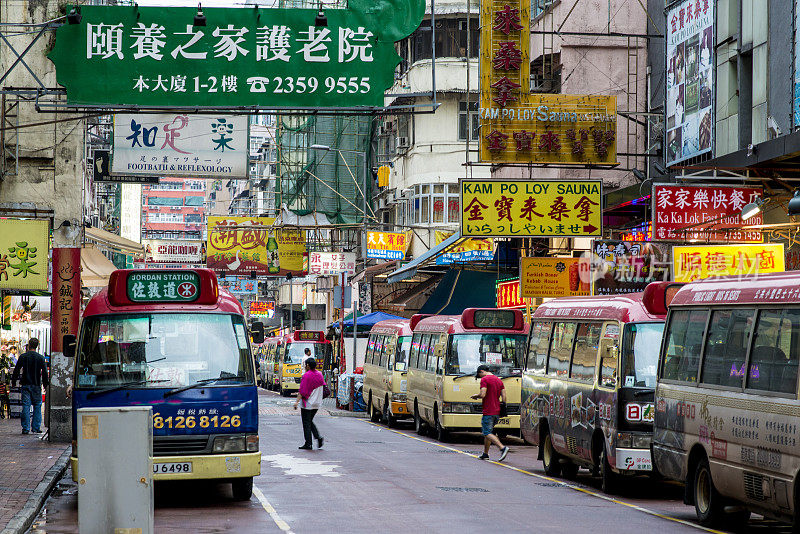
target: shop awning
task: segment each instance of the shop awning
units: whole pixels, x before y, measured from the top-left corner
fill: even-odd
[[[480,271],[461,269],[450,269],[442,279],[434,291],[418,313],[425,314],[437,314],[454,315],[461,314],[464,309],[472,307],[491,308],[496,307],[496,283],[498,276],[497,272],[489,271]]]
[[[103,287],[107,286],[110,275],[116,268],[113,263],[104,256],[100,250],[90,246],[81,248],[81,265],[82,269],[81,276],[81,285],[84,287]]]
[[[86,239],[113,249],[119,252],[139,254],[144,254],[144,249],[141,244],[104,230],[88,226],[85,230]]]
[[[454,234],[409,263],[389,274],[387,278],[387,283],[395,283],[412,277],[417,273],[417,269],[423,265],[435,260],[436,256],[445,252],[456,245],[462,239],[460,232],[455,232]]]

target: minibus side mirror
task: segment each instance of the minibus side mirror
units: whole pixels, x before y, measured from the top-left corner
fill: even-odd
[[[619,357],[620,350],[618,345],[616,342],[612,344],[606,346],[607,354],[608,352],[607,357],[611,358],[616,359]]]
[[[250,329],[251,336],[253,343],[260,344],[264,342],[265,337],[264,330],[264,326],[262,322],[253,322]]]
[[[72,334],[65,334],[62,339],[62,348],[64,356],[71,358],[75,357],[76,349],[76,336]]]

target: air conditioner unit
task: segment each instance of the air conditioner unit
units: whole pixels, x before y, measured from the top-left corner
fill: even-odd
[[[405,136],[398,136],[397,139],[397,143],[396,145],[398,149],[405,149],[409,148],[410,144],[409,142],[409,138]]]

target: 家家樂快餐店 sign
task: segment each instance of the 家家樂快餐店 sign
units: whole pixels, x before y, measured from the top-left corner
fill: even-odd
[[[600,236],[602,223],[602,181],[540,181],[518,180],[462,180],[460,184],[461,194],[461,236],[486,237],[559,237]]]
[[[490,162],[528,163],[593,164],[616,165],[617,130],[616,113],[616,96],[531,93],[530,84],[530,3],[526,0],[484,0],[481,6],[480,91],[480,160]]]
[[[707,1],[685,0],[672,6],[667,14],[666,35],[666,56],[667,62],[666,91],[667,95],[666,108],[666,160],[669,165],[709,152],[712,148],[714,125],[713,120],[715,45],[713,30],[714,24],[714,2]]]
[[[43,220],[0,219],[0,289],[31,290],[48,291],[49,247],[49,221]]]
[[[113,149],[111,175],[151,175],[156,174],[174,176],[205,177],[246,178],[248,169],[249,117],[244,115],[145,114],[115,114],[114,121]]]
[[[652,196],[653,222],[653,239],[661,241],[681,241],[696,240],[714,242],[762,242],[762,236],[759,230],[744,230],[740,228],[745,225],[759,225],[763,223],[763,213],[758,213],[745,222],[741,217],[742,208],[763,195],[762,187],[702,185],[654,184]]]
[[[176,271],[170,272],[151,272],[143,271],[131,273],[127,278],[127,294],[130,302],[192,302],[200,296],[200,282],[199,275],[195,272]]]
[[[590,287],[588,262],[582,262],[577,258],[537,258],[529,257],[520,259],[520,293],[521,297],[546,298],[554,298],[566,296],[578,296],[589,295]],[[585,272],[581,273],[582,266]]]
[[[185,7],[101,6],[80,6],[81,21],[77,24],[63,24],[57,29],[55,47],[49,56],[56,66],[58,83],[66,88],[69,105],[89,105],[191,108],[200,107],[292,107],[297,108],[383,106],[385,91],[393,85],[395,67],[400,61],[393,44],[411,34],[420,24],[425,9],[422,0],[385,0],[377,4],[369,0],[349,0],[347,9],[325,9],[327,25],[316,25],[317,9],[279,8],[260,9],[214,8],[204,10],[206,25],[193,26],[198,9]]]
[[[689,282],[700,279],[727,276],[755,276],[759,274],[785,271],[784,244],[737,244],[739,245],[673,246],[673,265],[674,281],[679,282]]]
[[[369,231],[367,243],[367,257],[370,258],[392,260],[404,260],[407,245],[407,237],[405,233],[397,233]]]
[[[306,251],[304,234],[301,230],[291,229],[273,228],[274,219],[263,217],[208,217],[207,267],[216,271],[229,275],[249,275],[253,272],[260,276],[282,277],[290,273],[297,275],[303,275],[303,256]]]

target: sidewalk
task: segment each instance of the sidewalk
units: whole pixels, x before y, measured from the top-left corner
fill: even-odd
[[[9,533],[24,532],[33,520],[53,485],[63,472],[67,464],[71,445],[62,443],[54,444],[38,439],[42,436],[37,434],[21,435],[20,419],[0,419],[0,474],[0,533],[4,534]]]

